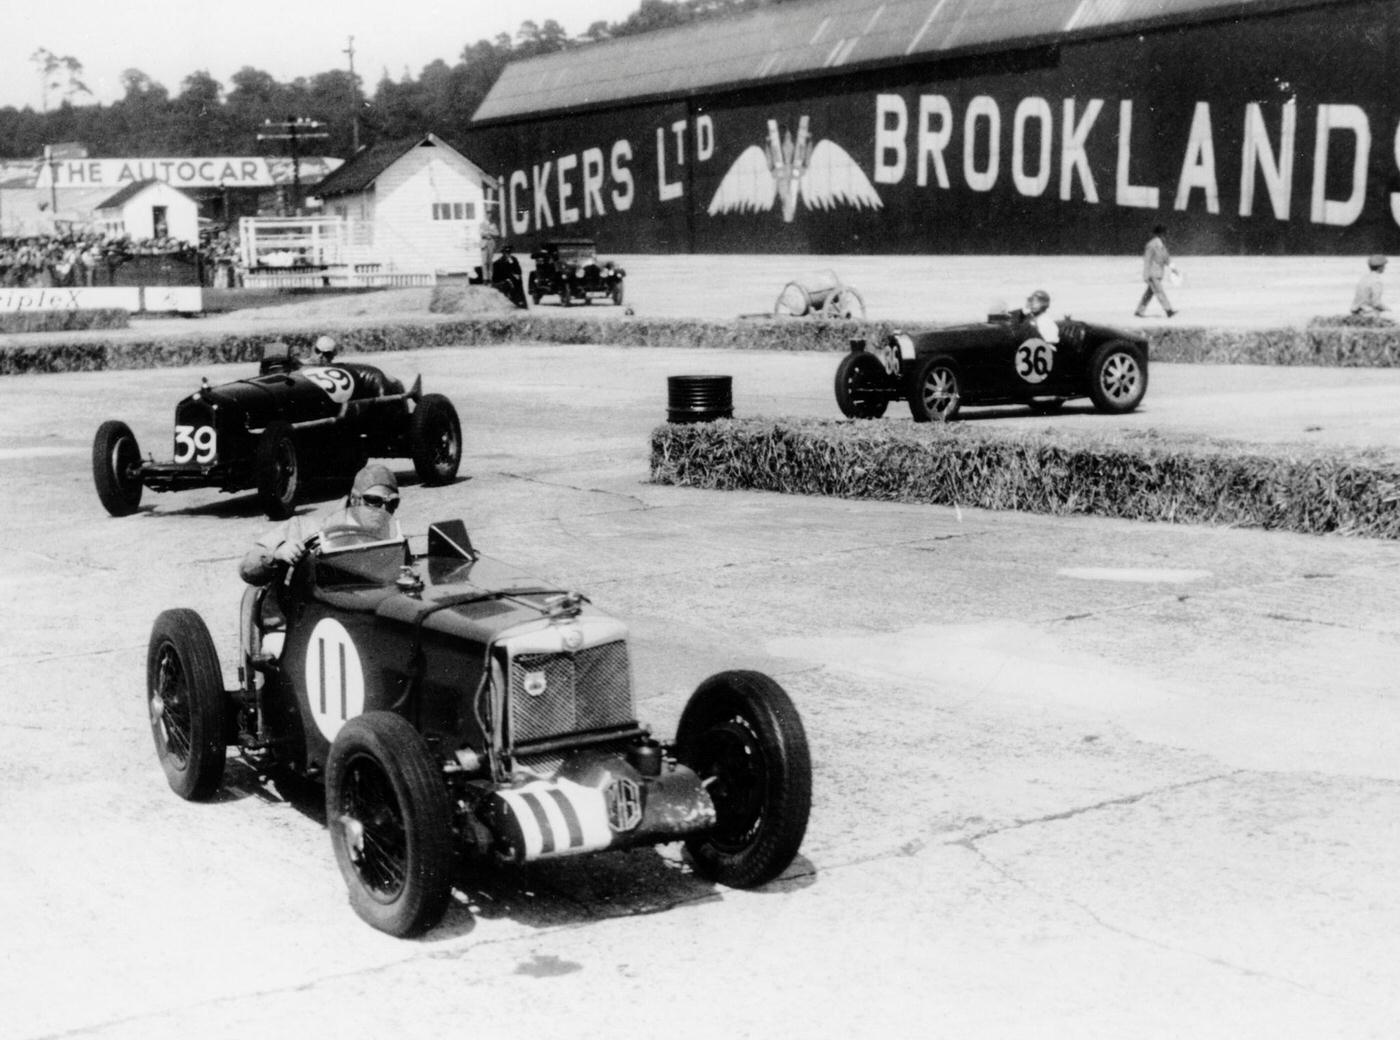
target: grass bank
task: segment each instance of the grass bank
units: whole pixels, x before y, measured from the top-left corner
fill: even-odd
[[[76,335],[60,331],[0,338],[0,375],[257,361],[266,342],[280,338],[302,353],[320,333],[333,332],[346,354],[518,343],[834,352],[845,350],[854,336],[875,340],[897,328],[894,324],[759,318],[721,321],[548,313],[540,311],[473,317],[434,314],[372,321],[288,318],[285,323],[263,321],[254,331],[201,331],[198,320],[174,321],[156,331],[88,329]],[[1148,330],[1153,361],[1205,364],[1304,365],[1347,367],[1395,367],[1400,364],[1400,332],[1394,327],[1354,327],[1340,324],[1278,329],[1242,330],[1173,326]],[[897,327],[909,332],[934,326],[908,324]]]

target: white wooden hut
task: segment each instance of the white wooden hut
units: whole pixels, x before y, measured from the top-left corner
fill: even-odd
[[[169,238],[193,246],[199,243],[197,202],[180,189],[158,180],[142,180],[131,183],[95,205],[93,211],[93,222],[97,229],[108,235],[128,235],[134,240]]]
[[[482,235],[488,204],[495,196],[495,181],[461,153],[435,135],[365,147],[308,191],[320,204],[321,216],[245,219],[239,223],[245,284],[398,285],[429,284],[440,276],[471,273],[482,261]]]

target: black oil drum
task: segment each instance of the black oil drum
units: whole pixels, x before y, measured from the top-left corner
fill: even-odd
[[[727,375],[682,375],[668,377],[668,421],[672,423],[708,422],[723,418],[731,418],[733,413],[732,398],[732,377]]]

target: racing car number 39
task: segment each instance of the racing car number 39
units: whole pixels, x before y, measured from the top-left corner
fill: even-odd
[[[337,404],[342,404],[352,398],[354,387],[353,380],[349,372],[338,368],[307,368],[302,370],[303,375],[322,390]]]
[[[1053,368],[1055,348],[1043,339],[1033,338],[1021,343],[1015,354],[1016,373],[1027,383],[1038,383],[1044,381],[1049,375]]]
[[[217,456],[217,435],[214,427],[179,424],[174,427],[174,462],[182,464],[191,462],[206,463],[214,461]]]

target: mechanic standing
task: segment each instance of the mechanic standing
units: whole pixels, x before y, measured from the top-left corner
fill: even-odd
[[[381,464],[369,464],[357,473],[344,506],[317,521],[302,516],[294,517],[258,538],[240,562],[239,576],[250,585],[261,586],[273,581],[282,569],[294,566],[305,554],[308,540],[314,535],[337,528],[357,528],[374,540],[401,539],[402,534],[394,515],[400,502],[396,477],[389,468]]]
[[[519,308],[528,309],[523,278],[519,262],[514,255],[513,247],[508,243],[501,247],[501,255],[492,265],[491,277],[492,285],[504,294]]]
[[[1164,281],[1168,271],[1171,267],[1171,258],[1163,239],[1167,230],[1165,225],[1158,224],[1153,227],[1152,236],[1145,246],[1143,260],[1143,279],[1146,284],[1146,288],[1136,309],[1135,316],[1140,318],[1146,316],[1145,309],[1155,294],[1168,317],[1172,317],[1176,313],[1165,291]]]
[[[1388,259],[1383,255],[1377,254],[1371,256],[1368,261],[1368,272],[1362,276],[1356,287],[1351,308],[1351,315],[1379,316],[1390,309],[1383,301],[1383,275]]]

